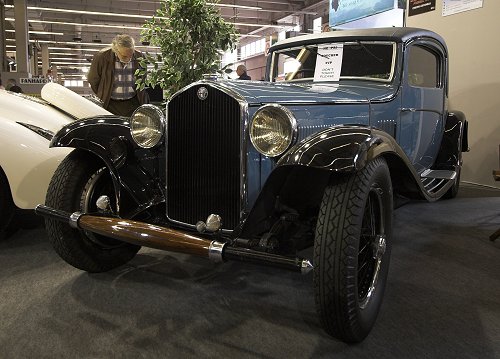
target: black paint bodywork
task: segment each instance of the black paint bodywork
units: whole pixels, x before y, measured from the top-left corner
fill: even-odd
[[[72,147],[82,151],[86,151],[98,157],[109,170],[112,177],[119,206],[119,215],[125,218],[133,218],[143,211],[165,201],[164,189],[165,179],[165,148],[161,144],[152,149],[144,149],[137,146],[131,137],[129,122],[127,118],[112,116],[102,116],[76,121],[63,127],[54,137],[51,142],[50,147]]]

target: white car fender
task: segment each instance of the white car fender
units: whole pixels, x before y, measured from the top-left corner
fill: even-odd
[[[33,209],[37,204],[44,203],[48,186],[53,174],[60,163],[73,149],[71,148],[49,148],[49,141],[27,128],[15,123],[9,122],[0,124],[0,143],[2,143],[2,150],[0,153],[0,163],[9,183],[14,203],[18,208],[25,209]]]
[[[54,172],[59,164],[73,149],[69,148],[49,148],[50,140],[23,125],[31,125],[54,134],[65,125],[81,118],[99,115],[110,115],[110,113],[61,85],[52,83],[44,86],[42,90],[42,95],[46,101],[34,100],[22,95],[15,94],[0,89],[0,168],[5,174],[8,180],[14,204],[20,209],[33,209],[37,204],[44,203],[48,186]],[[51,102],[54,106],[63,107],[63,112],[47,103]]]

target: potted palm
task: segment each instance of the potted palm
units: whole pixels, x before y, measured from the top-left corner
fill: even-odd
[[[141,34],[143,42],[148,42],[153,46],[159,46],[159,52],[155,55],[146,53],[141,63],[143,68],[137,71],[138,79],[136,85],[140,88],[160,86],[164,91],[164,95],[166,99],[183,87],[202,78],[204,74],[220,71],[220,62],[221,54],[225,51],[234,49],[237,42],[237,34],[234,25],[225,21],[214,6],[212,1],[210,5],[204,0],[161,0],[160,5],[154,17],[144,23]]]

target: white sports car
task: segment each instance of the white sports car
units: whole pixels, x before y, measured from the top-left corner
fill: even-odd
[[[54,134],[64,125],[77,119],[99,115],[109,115],[110,113],[92,102],[55,83],[49,83],[42,88],[42,99],[0,90],[0,238],[14,215],[16,209],[33,209],[37,204],[45,202],[45,197],[48,185],[54,172],[61,160],[65,158],[72,149],[68,148],[49,148],[49,144]]]

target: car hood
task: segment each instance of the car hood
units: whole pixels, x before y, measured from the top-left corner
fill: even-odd
[[[74,118],[54,108],[44,101],[39,99],[33,98],[3,90],[0,90],[0,120],[5,123],[10,122],[22,123],[36,126],[54,133],[67,123],[74,121]]]
[[[373,82],[351,81],[346,81],[342,83],[294,83],[276,83],[257,81],[226,80],[217,82],[220,86],[230,91],[235,92],[251,105],[259,105],[267,103],[292,104],[333,103],[353,103],[377,101],[383,101],[393,97],[397,90],[397,86],[392,84],[385,84]]]

